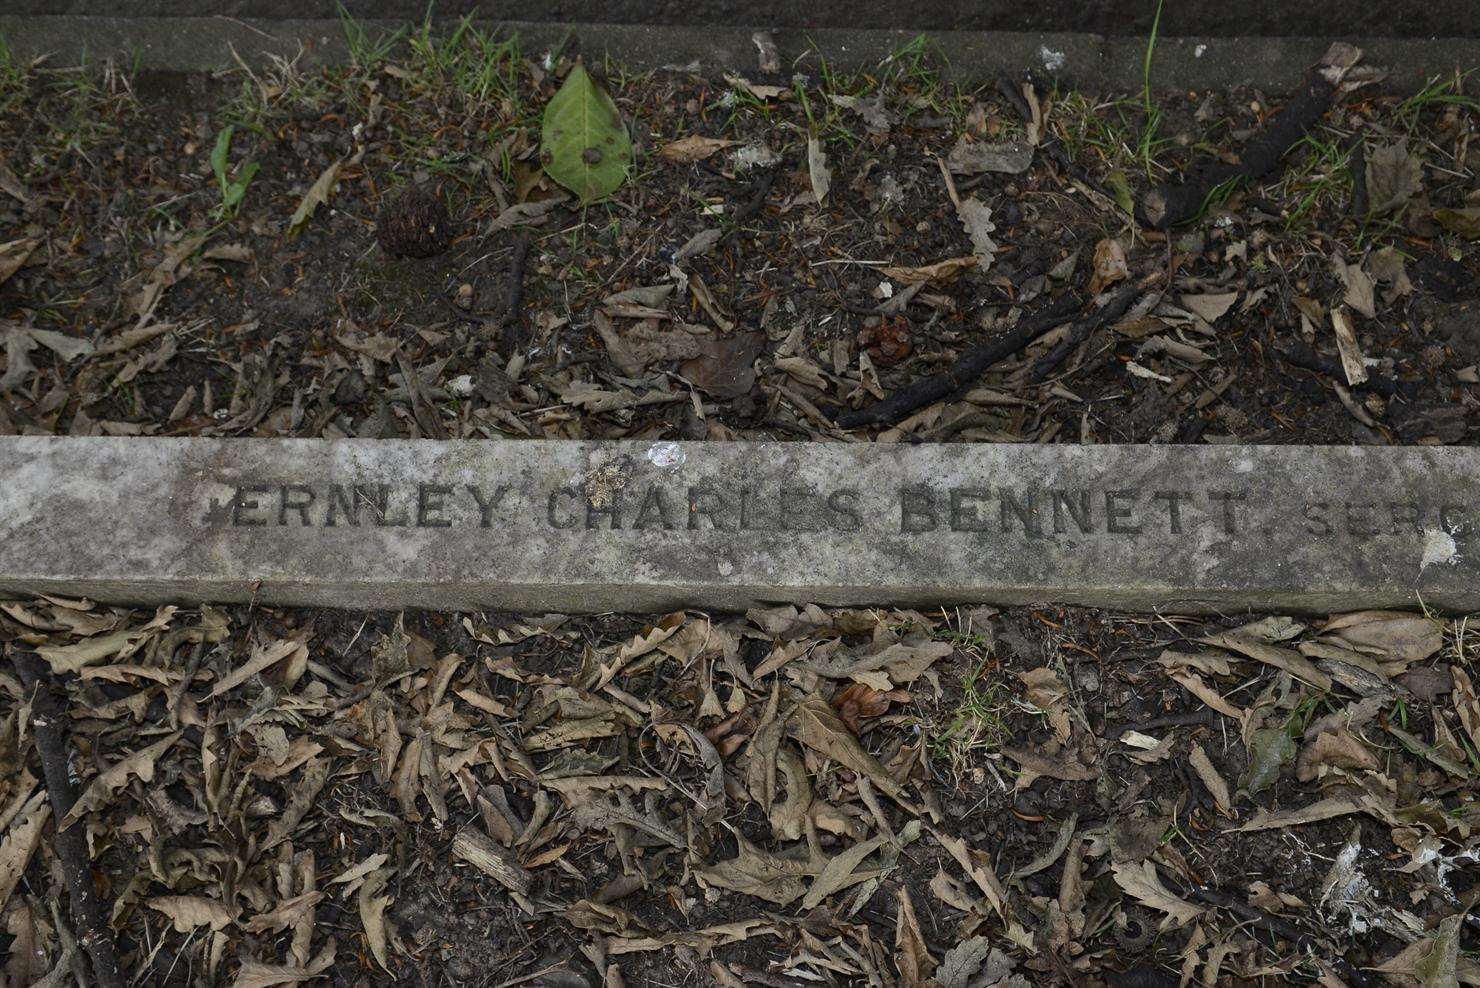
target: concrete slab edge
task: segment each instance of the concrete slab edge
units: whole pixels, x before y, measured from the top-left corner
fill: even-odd
[[[339,63],[349,58],[341,22],[333,19],[253,21],[223,17],[171,18],[49,16],[0,16],[0,35],[16,56],[27,59],[46,56],[54,66],[108,58],[141,71],[212,72],[235,65],[233,51],[251,63],[301,52],[307,64]],[[1027,69],[1068,86],[1105,93],[1138,91],[1142,85],[1146,39],[1095,35],[948,31],[927,33],[950,78],[965,82],[987,81],[1002,71],[1017,74]],[[568,44],[591,59],[606,54],[638,69],[691,68],[704,72],[731,70],[754,74],[757,60],[752,28],[577,24],[489,21],[479,26],[518,36],[528,52]],[[1250,86],[1280,90],[1295,86],[1332,39],[1286,37],[1264,38],[1168,38],[1157,40],[1152,75],[1153,88],[1175,91]],[[829,65],[849,71],[873,67],[919,35],[900,30],[784,29],[773,32],[785,71],[815,72],[825,58]],[[1354,39],[1368,54],[1369,63],[1389,68],[1389,86],[1408,91],[1435,77],[1480,67],[1480,43],[1473,39],[1368,39]],[[370,20],[359,22],[370,32],[391,32],[405,25],[400,21]]]

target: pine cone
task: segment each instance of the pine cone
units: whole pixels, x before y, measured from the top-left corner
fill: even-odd
[[[396,257],[426,258],[445,250],[452,238],[453,228],[451,219],[439,196],[434,192],[414,185],[407,187],[384,203],[377,224],[376,235],[378,243],[389,254]]]

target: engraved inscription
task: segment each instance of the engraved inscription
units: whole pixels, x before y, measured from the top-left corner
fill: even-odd
[[[940,533],[1023,540],[1096,538],[1151,539],[1190,535],[1221,539],[1263,534],[1279,526],[1311,536],[1364,539],[1460,531],[1470,520],[1470,505],[1414,500],[1253,500],[1248,490],[1215,486],[1196,489],[1107,485],[1090,488],[981,483],[944,488],[927,482],[905,484],[892,491],[818,487],[798,479],[765,482],[712,480],[692,483],[665,480],[628,482],[598,471],[588,482],[530,491],[509,483],[474,484],[427,481],[394,484],[365,480],[325,483],[263,479],[229,483],[230,498],[213,501],[204,513],[205,524],[248,530],[267,528],[319,528],[496,529],[525,524],[556,531],[702,533],[842,534],[866,530],[904,535]]]
[[[924,485],[907,485],[898,492],[898,530],[909,534],[942,530],[956,532],[995,532],[1032,538],[1052,534],[1133,536],[1147,534],[1183,535],[1191,524],[1206,523],[1225,535],[1237,534],[1245,522],[1243,507],[1247,492],[1219,490],[1147,490],[1119,488],[1101,490],[1023,489],[1008,486],[956,487],[942,493]]]

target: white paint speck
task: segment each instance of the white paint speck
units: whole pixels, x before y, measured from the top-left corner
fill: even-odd
[[[721,560],[717,565],[717,572],[723,577],[729,577],[734,571],[734,567],[729,561]]]
[[[1039,55],[1045,70],[1052,72],[1057,71],[1063,67],[1066,62],[1066,54],[1062,51],[1055,51],[1045,45],[1040,47]]]
[[[1420,573],[1424,572],[1430,565],[1445,564],[1453,565],[1459,558],[1458,546],[1452,534],[1436,528],[1424,529],[1423,553],[1420,565]]]
[[[651,463],[661,468],[676,468],[682,465],[686,459],[686,454],[678,444],[673,442],[659,442],[653,444],[647,452],[647,457]]]
[[[1201,58],[1205,53],[1208,47],[1206,44],[1199,44],[1195,46],[1194,53],[1194,58]]]

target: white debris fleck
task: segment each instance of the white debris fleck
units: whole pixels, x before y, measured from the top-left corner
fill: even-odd
[[[1194,53],[1194,58],[1201,58],[1209,47],[1205,44],[1199,44],[1195,46]]]
[[[765,144],[759,143],[752,143],[743,146],[733,153],[733,166],[738,173],[755,168],[767,168],[780,162],[780,155]]]
[[[1066,62],[1065,52],[1052,50],[1044,44],[1039,51],[1040,58],[1045,69],[1051,72],[1057,71],[1063,67]]]
[[[1152,750],[1160,745],[1161,741],[1154,737],[1134,730],[1124,732],[1120,738],[1121,742],[1130,746],[1144,750]]]
[[[1172,383],[1173,379],[1171,377],[1161,374],[1134,361],[1128,361],[1125,366],[1125,369],[1134,376],[1145,379],[1152,379],[1166,383]]]
[[[673,442],[659,442],[653,444],[647,452],[647,457],[650,462],[661,468],[676,468],[682,465],[686,459],[686,454],[678,444]]]
[[[1373,914],[1381,911],[1374,897],[1374,888],[1361,872],[1357,859],[1362,847],[1358,841],[1354,840],[1346,844],[1334,862],[1323,884],[1323,891],[1319,905],[1329,918],[1334,920],[1345,914],[1347,918],[1347,934],[1358,935],[1365,932],[1377,924],[1379,917]]]
[[[463,374],[456,377],[447,383],[449,390],[458,395],[463,397],[470,396],[473,392],[474,388],[471,375],[467,374]]]
[[[732,575],[734,571],[733,565],[728,560],[721,560],[717,565],[717,570],[720,575],[726,577]]]
[[[1248,458],[1242,458],[1235,462],[1234,467],[1235,472],[1240,473],[1251,473],[1254,469],[1254,464],[1252,460]]]
[[[1459,558],[1458,546],[1452,534],[1441,529],[1429,528],[1424,530],[1423,552],[1420,567],[1420,573],[1424,572],[1430,565],[1443,564],[1453,565]]]

